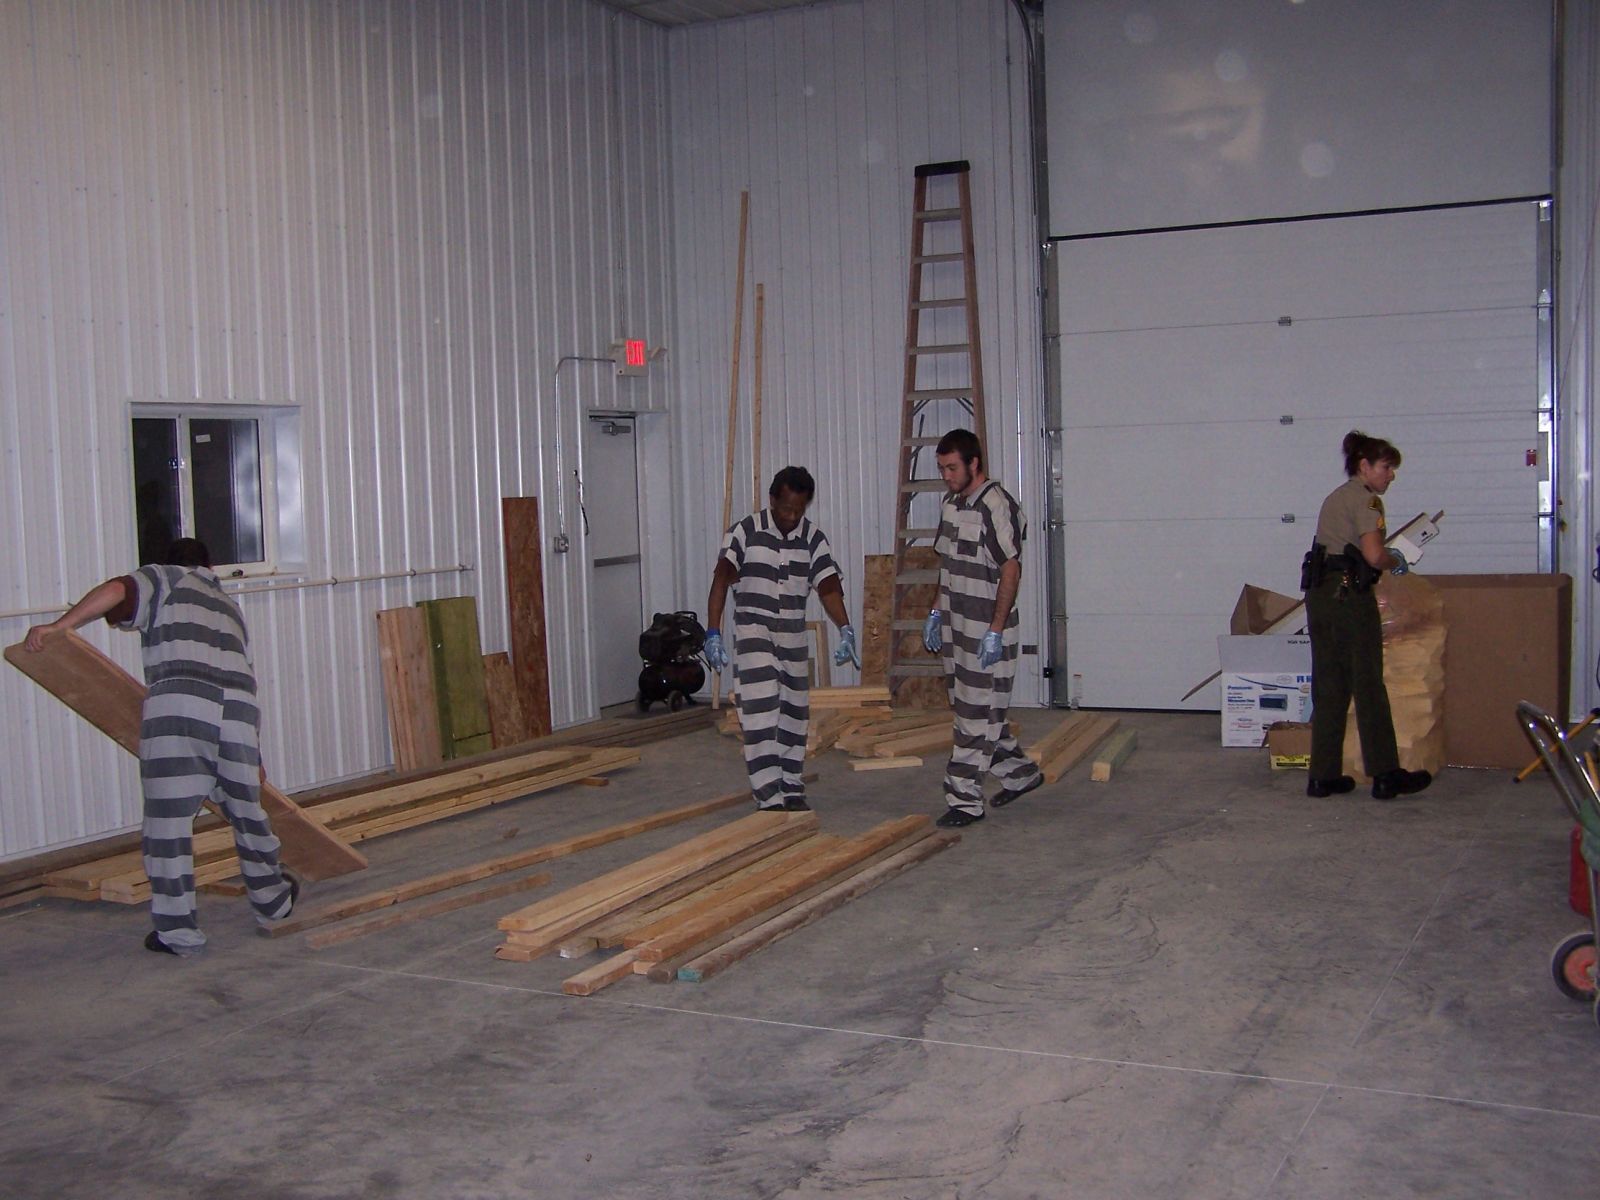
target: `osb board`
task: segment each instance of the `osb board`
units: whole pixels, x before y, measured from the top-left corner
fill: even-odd
[[[536,497],[507,497],[502,499],[502,517],[511,647],[510,652],[524,717],[531,737],[540,737],[551,733],[551,721],[539,504]]]
[[[517,688],[515,674],[509,655],[504,651],[483,655],[484,675],[493,743],[496,748],[514,745],[531,740]]]
[[[864,558],[863,640],[861,646],[863,684],[881,686],[887,684],[887,676],[893,600],[893,555],[869,555]],[[949,708],[948,686],[943,677],[907,679],[893,696],[896,708]],[[922,622],[938,599],[937,584],[912,587],[902,599],[900,619]],[[930,547],[912,547],[906,553],[906,569],[938,569],[940,556]],[[905,631],[900,634],[902,655],[927,660],[919,632]]]

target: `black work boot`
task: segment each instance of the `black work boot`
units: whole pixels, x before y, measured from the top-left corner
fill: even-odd
[[[791,796],[786,798],[783,804],[783,810],[792,812],[810,811],[811,807],[804,797]]]
[[[1401,796],[1422,791],[1428,787],[1432,779],[1431,774],[1426,771],[1409,771],[1397,768],[1376,777],[1373,782],[1372,791],[1373,798],[1379,800],[1393,800]]]
[[[1330,796],[1346,794],[1354,790],[1355,782],[1351,776],[1341,775],[1328,779],[1321,780],[1313,779],[1309,780],[1307,786],[1307,795],[1314,798],[1325,798]]]
[[[983,813],[970,813],[964,810],[951,807],[936,820],[935,824],[940,827],[953,828],[962,828],[985,818]]]

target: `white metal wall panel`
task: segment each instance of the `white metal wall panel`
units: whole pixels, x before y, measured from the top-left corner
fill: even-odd
[[[702,610],[720,534],[740,189],[751,192],[740,424],[735,443],[735,520],[753,504],[751,435],[753,285],[766,285],[765,380],[760,474],[764,482],[786,462],[808,466],[819,482],[812,515],[833,540],[852,614],[860,613],[862,556],[892,551],[913,169],[919,163],[964,158],[971,160],[980,307],[994,473],[1016,492],[1031,517],[1021,608],[1025,643],[1042,641],[1044,540],[1037,446],[1042,408],[1024,34],[1011,5],[980,0],[872,0],[818,5],[794,11],[672,31],[671,47],[678,313],[675,352],[682,412],[676,424],[682,565],[680,605]],[[1016,693],[1021,703],[1038,701],[1040,660],[1027,656]]]
[[[0,527],[0,613],[64,602],[135,561],[127,424],[130,402],[292,404],[301,410],[308,577],[326,578],[470,563],[473,572],[245,595],[263,693],[265,754],[274,777],[290,787],[379,767],[390,760],[372,611],[463,591],[478,595],[485,649],[507,645],[499,505],[502,494],[540,494],[549,523],[556,512],[555,443],[565,436],[569,478],[582,407],[665,413],[673,386],[670,354],[643,379],[619,380],[604,366],[552,372],[561,354],[600,355],[624,333],[666,344],[671,302],[664,31],[582,0],[437,2],[56,3],[0,0],[0,498],[20,518]],[[77,840],[137,821],[133,763],[15,672],[0,673],[0,856]],[[567,723],[593,713],[580,555],[546,555],[554,718]],[[137,672],[137,642],[92,629],[88,635]],[[17,641],[34,617],[0,616],[0,642]]]
[[[1167,708],[1215,668],[1215,645],[1243,582],[1296,594],[1299,559],[1309,545],[1322,498],[1343,478],[1339,442],[1353,426],[1394,440],[1406,458],[1386,503],[1396,524],[1422,511],[1447,513],[1445,532],[1428,550],[1425,572],[1537,571],[1540,465],[1529,466],[1526,452],[1538,448],[1537,206],[1523,204],[1079,242],[1062,244],[1064,437],[1069,667],[1088,706]],[[1215,694],[1207,690],[1189,705],[1214,708]]]

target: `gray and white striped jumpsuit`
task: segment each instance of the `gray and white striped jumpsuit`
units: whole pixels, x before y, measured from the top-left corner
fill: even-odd
[[[782,808],[786,800],[806,798],[803,774],[809,715],[808,644],[805,620],[808,595],[820,582],[839,574],[825,535],[805,517],[787,536],[779,530],[769,510],[764,509],[737,522],[723,539],[720,557],[736,569],[733,660],[750,785],[759,808]]]
[[[1026,534],[1025,518],[1016,500],[996,481],[989,480],[970,497],[947,497],[942,507],[936,547],[941,557],[940,590],[944,665],[951,688],[954,713],[954,744],[944,783],[946,804],[976,816],[984,815],[983,777],[992,773],[1005,788],[1014,790],[1027,785],[1038,772],[1008,729],[1008,707],[1019,654],[1019,613],[1014,605],[1002,630],[1002,657],[991,669],[979,666],[982,640],[993,619],[1001,565],[1020,557]]]
[[[206,940],[197,923],[192,851],[192,824],[207,798],[212,798],[230,823],[249,900],[260,920],[285,915],[289,889],[278,865],[279,842],[259,801],[259,714],[254,673],[242,614],[210,569],[148,564],[123,580],[131,601],[107,616],[120,628],[140,631],[148,696],[143,706],[139,759],[144,802],[142,855],[152,891],[152,921],[161,941],[181,954],[198,952]]]

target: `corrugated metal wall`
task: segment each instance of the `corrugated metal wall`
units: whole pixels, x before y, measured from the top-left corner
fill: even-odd
[[[762,476],[790,462],[808,466],[819,482],[812,515],[829,535],[846,573],[846,594],[853,616],[860,613],[862,555],[891,552],[913,177],[916,164],[964,158],[972,162],[980,305],[993,472],[1018,494],[1031,519],[1021,607],[1025,643],[1044,640],[1043,502],[1037,455],[1042,408],[1034,230],[1031,214],[1025,35],[1011,5],[997,0],[874,0],[833,4],[673,31],[671,38],[680,417],[676,422],[682,497],[678,522],[687,578],[684,603],[702,608],[720,532],[740,189],[751,189],[741,424],[736,446],[735,520],[751,507],[752,298],[755,281],[765,282],[767,304]],[[1023,704],[1040,698],[1038,657],[1024,657],[1016,695]]]
[[[551,386],[560,355],[599,355],[621,334],[668,341],[670,286],[665,32],[582,0],[367,3],[0,0],[0,502],[13,517],[0,524],[0,612],[64,602],[135,562],[128,424],[132,402],[295,404],[302,412],[307,558],[314,579],[470,563],[471,573],[252,594],[243,600],[263,684],[265,753],[273,776],[288,787],[370,769],[390,760],[371,613],[437,595],[478,594],[485,650],[507,645],[498,498],[538,493],[553,520],[555,444],[565,437],[570,476],[581,405],[663,411],[672,388],[670,356],[642,380],[617,381],[606,367],[570,364]],[[14,671],[0,671],[0,855],[67,842],[137,822],[137,787],[132,762]],[[578,554],[545,559],[555,719],[565,723],[592,713]],[[137,642],[99,628],[88,635],[137,671]],[[0,617],[0,642],[19,640],[30,619]]]

